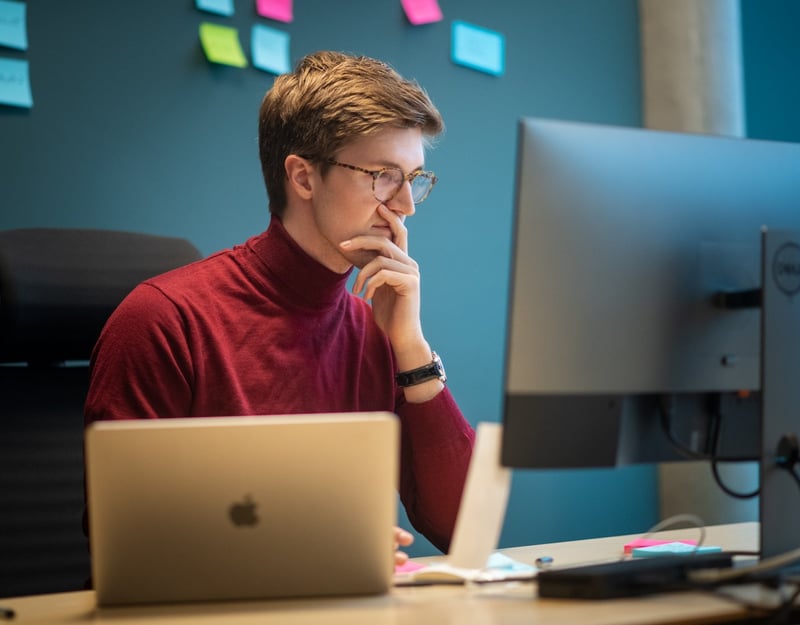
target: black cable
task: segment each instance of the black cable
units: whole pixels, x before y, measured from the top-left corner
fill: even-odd
[[[673,431],[669,412],[664,405],[664,400],[658,402],[660,421],[664,433],[675,450],[681,455],[689,459],[698,460],[708,460],[711,458],[706,454],[702,454],[691,449],[676,437]]]
[[[791,615],[792,609],[798,597],[800,597],[800,586],[796,586],[792,595],[782,603],[779,607],[771,616],[768,625],[789,625],[790,621],[788,619]]]
[[[717,578],[700,579],[699,576],[706,571],[697,571],[695,576],[689,573],[691,582],[687,584],[686,590],[704,591],[718,598],[729,601],[752,612],[749,616],[757,618],[759,623],[763,622],[767,625],[787,625],[800,622],[791,618],[798,616],[792,612],[800,595],[800,581],[796,575],[788,575],[780,569],[789,562],[785,557],[797,553],[798,549],[771,559],[782,559],[782,563],[764,568],[764,561],[754,567],[752,571],[748,571],[749,566],[738,569],[739,575],[729,575],[724,572]],[[780,598],[777,606],[752,601],[732,593],[732,586],[741,584],[756,584],[764,589],[778,594]],[[783,590],[791,590],[791,595],[786,599]],[[732,569],[730,573],[737,573],[736,569]],[[794,555],[795,562],[800,555]]]
[[[748,610],[748,616],[757,619],[757,623],[765,623],[765,625],[783,625],[783,622],[775,619],[784,619],[791,610],[792,605],[799,595],[800,588],[796,587],[795,590],[790,598],[781,602],[779,606],[775,607],[759,604],[726,592],[721,588],[711,588],[700,586],[699,587],[687,588],[687,590],[701,591],[720,599],[728,601],[733,604]]]
[[[796,435],[792,434],[784,434],[779,441],[777,447],[775,465],[786,470],[800,487],[800,477],[797,472],[797,466],[800,461],[800,444]]]
[[[712,474],[717,485],[723,492],[732,497],[738,499],[750,499],[756,497],[760,494],[760,486],[756,487],[753,491],[743,493],[735,491],[726,485],[723,481],[719,471],[719,467],[720,457],[717,455],[719,443],[722,417],[720,411],[714,411],[712,418],[712,437],[711,435],[713,455],[710,462]]]
[[[748,499],[758,496],[760,492],[760,487],[750,492],[742,493],[733,490],[724,483],[719,472],[719,462],[752,462],[752,459],[742,458],[727,458],[718,454],[718,450],[720,438],[722,416],[719,407],[719,401],[712,413],[709,434],[711,454],[696,452],[680,441],[675,435],[672,428],[670,415],[662,400],[658,404],[662,429],[675,450],[682,455],[690,459],[710,461],[712,473],[715,481],[720,489],[731,497],[739,499]],[[797,480],[800,486],[800,476],[795,476]]]
[[[733,490],[724,483],[719,473],[718,464],[720,462],[712,458],[711,465],[712,474],[717,485],[721,490],[731,497],[739,499],[750,499],[756,497],[760,494],[760,487],[758,487],[752,491],[743,493],[739,492]]]
[[[778,573],[768,578],[753,576],[744,576],[719,583],[699,582],[695,581],[687,590],[702,591],[745,608],[751,612],[750,616],[758,618],[759,623],[763,622],[767,625],[787,625],[791,622],[786,620],[800,595],[800,585],[795,577],[788,577]],[[783,595],[782,588],[791,589],[792,593],[788,598],[782,599],[776,607],[752,601],[740,596],[726,592],[726,588],[730,589],[733,584],[753,584],[757,584],[763,588]]]
[[[687,590],[704,592],[719,599],[725,600],[750,611],[750,616],[756,617],[760,619],[765,618],[769,615],[773,608],[767,607],[727,593],[718,588],[710,588],[704,585],[695,585],[687,589]]]

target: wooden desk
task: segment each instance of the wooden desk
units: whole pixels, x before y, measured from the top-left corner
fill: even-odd
[[[39,623],[54,625],[92,622],[101,624],[196,625],[223,623],[227,625],[271,624],[356,625],[426,625],[562,624],[609,625],[684,623],[714,623],[738,620],[746,611],[730,601],[702,593],[672,593],[630,599],[598,601],[537,599],[535,582],[484,585],[412,587],[395,588],[387,595],[375,597],[249,602],[224,602],[106,609],[98,610],[95,606],[94,593],[90,591],[5,599],[0,604],[16,611],[15,625]],[[531,563],[541,555],[552,556],[557,564],[572,564],[617,558],[626,542],[638,536],[629,535],[508,549],[503,552],[521,561]],[[707,528],[706,543],[719,545],[728,550],[754,551],[758,545],[758,523],[744,523]],[[659,533],[659,538],[698,538],[698,530],[684,529]]]

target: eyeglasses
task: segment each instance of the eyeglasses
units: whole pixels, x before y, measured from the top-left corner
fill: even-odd
[[[404,182],[408,181],[411,186],[411,196],[414,204],[420,204],[427,198],[438,179],[433,172],[418,169],[406,174],[400,168],[388,167],[377,170],[370,170],[331,159],[326,159],[326,163],[368,174],[372,176],[372,189],[374,197],[381,202],[387,202],[394,198],[401,188]]]

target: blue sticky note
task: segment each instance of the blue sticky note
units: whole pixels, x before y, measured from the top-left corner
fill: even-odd
[[[234,4],[233,0],[196,0],[196,8],[208,12],[226,16],[232,16],[234,13]]]
[[[669,555],[678,555],[683,554],[687,555],[720,552],[723,550],[718,546],[704,545],[700,546],[678,542],[671,542],[647,547],[635,548],[631,551],[634,558],[651,557],[655,557]]]
[[[486,568],[497,570],[529,573],[533,573],[537,570],[532,566],[518,561],[498,552],[494,552],[488,557]]]
[[[5,59],[0,57],[0,104],[31,108],[33,103],[29,78],[29,66],[27,60]]]
[[[500,33],[460,21],[453,21],[452,26],[452,62],[500,77],[504,72],[505,54],[505,37]]]
[[[251,36],[252,66],[277,75],[287,73],[291,70],[289,48],[290,37],[288,33],[260,24],[255,24],[252,28]]]
[[[0,45],[21,50],[27,50],[28,46],[26,23],[26,4],[21,2],[6,0],[0,0]]]

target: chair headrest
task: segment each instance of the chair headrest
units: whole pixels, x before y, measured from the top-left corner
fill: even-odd
[[[56,228],[27,228],[0,231],[0,362],[52,363],[68,360],[87,360],[106,320],[123,298],[139,283],[148,278],[202,258],[197,248],[185,239],[148,234],[109,230]]]

